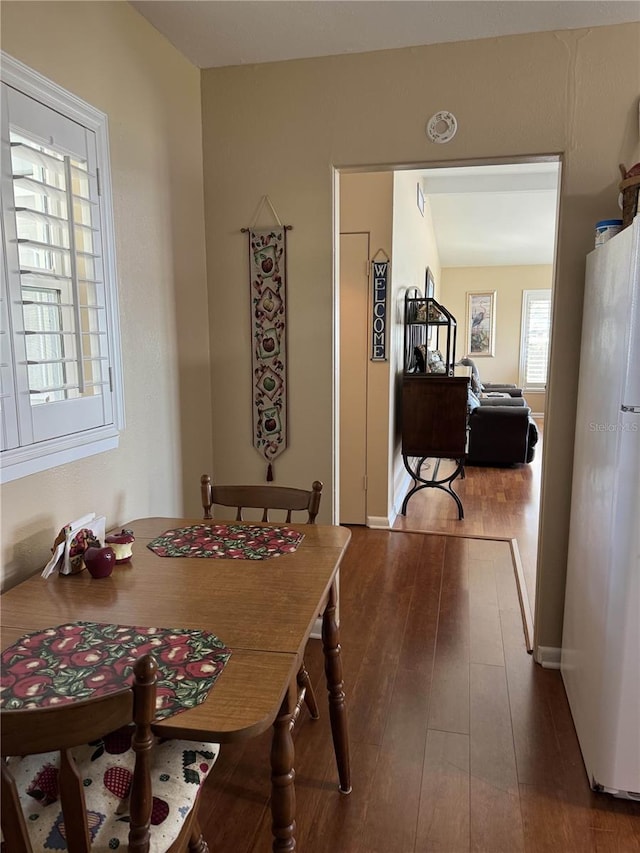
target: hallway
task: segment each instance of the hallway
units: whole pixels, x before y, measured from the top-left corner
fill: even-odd
[[[458,521],[455,503],[449,495],[439,489],[425,489],[415,494],[409,501],[406,517],[398,516],[392,529],[506,539],[516,539],[532,613],[535,606],[536,574],[543,440],[543,419],[536,419],[539,431],[539,438],[533,463],[507,468],[467,466],[464,479],[455,480],[454,489],[462,500],[465,518]],[[443,459],[439,472],[444,473],[453,463]]]

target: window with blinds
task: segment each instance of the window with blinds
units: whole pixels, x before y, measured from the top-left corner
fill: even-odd
[[[16,63],[10,65],[8,83],[3,55],[1,171],[2,237],[3,245],[0,386],[1,440],[3,481],[113,446],[122,422],[117,311],[113,255],[105,225],[110,216],[110,195],[105,203],[104,169],[100,161],[100,148],[106,153],[106,117]],[[65,100],[69,103],[69,115],[63,114]],[[53,92],[53,104],[45,103]],[[27,91],[19,90],[24,81]]]
[[[523,290],[522,319],[520,361],[520,385],[527,390],[542,390],[546,387],[547,379],[551,325],[551,290]]]

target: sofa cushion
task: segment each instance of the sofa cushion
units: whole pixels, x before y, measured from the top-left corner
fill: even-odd
[[[534,447],[537,438],[537,427],[531,416],[529,407],[508,405],[498,406],[487,406],[481,405],[469,413],[469,441],[466,461],[470,464],[485,465],[509,465],[533,461]]]
[[[528,408],[527,402],[524,397],[512,397],[508,395],[505,397],[488,396],[484,394],[479,398],[481,406],[507,406],[519,408]]]

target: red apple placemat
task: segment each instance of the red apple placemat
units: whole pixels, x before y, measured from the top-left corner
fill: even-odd
[[[304,537],[302,533],[286,527],[266,527],[239,522],[237,523],[206,523],[168,530],[160,536],[148,543],[147,547],[160,556],[173,557],[190,557],[262,560],[294,552]]]
[[[150,627],[136,627],[88,622],[75,622],[27,634],[2,652],[0,708],[17,709],[58,705],[105,694],[130,682],[134,663],[141,655],[152,654],[158,666],[156,719],[162,719],[203,703],[232,653],[215,635],[207,631]]]

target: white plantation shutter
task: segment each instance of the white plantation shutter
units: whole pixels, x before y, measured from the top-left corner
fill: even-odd
[[[551,317],[551,290],[528,290],[523,292],[520,364],[520,383],[523,388],[531,390],[544,390],[547,380]]]
[[[18,427],[16,401],[13,368],[12,342],[8,317],[9,303],[6,286],[5,264],[0,265],[0,378],[0,451],[18,446]]]
[[[3,80],[1,95],[2,124],[1,183],[3,253],[1,318],[0,387],[3,480],[115,446],[113,439],[122,423],[120,387],[119,346],[113,258],[105,257],[105,205],[99,187],[99,137],[92,114],[86,126],[77,117],[79,101],[72,96],[72,117],[55,109]],[[32,460],[39,455],[51,457],[39,467]],[[18,465],[26,459],[29,463],[23,472]],[[4,475],[17,463],[17,473]],[[82,447],[74,456],[73,448]]]

